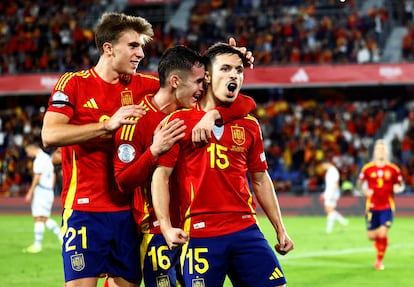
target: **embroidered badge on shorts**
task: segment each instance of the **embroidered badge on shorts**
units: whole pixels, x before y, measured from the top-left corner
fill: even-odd
[[[193,279],[192,282],[192,287],[205,287],[205,283],[203,278],[195,278],[197,279]]]
[[[83,254],[81,253],[79,254],[77,253],[71,256],[71,261],[72,269],[75,271],[82,271],[85,267],[85,262]]]
[[[159,287],[171,287],[171,284],[168,276],[166,275],[160,275],[162,276],[157,276],[156,279],[156,286]]]

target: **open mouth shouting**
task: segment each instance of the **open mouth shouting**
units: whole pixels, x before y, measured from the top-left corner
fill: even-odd
[[[235,92],[237,88],[237,84],[233,82],[232,82],[228,84],[227,87],[228,91],[228,95],[229,97],[233,97],[235,96]]]

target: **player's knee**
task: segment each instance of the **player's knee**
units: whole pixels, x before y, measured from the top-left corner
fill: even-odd
[[[369,240],[375,240],[377,237],[377,233],[373,231],[369,231],[367,234]]]

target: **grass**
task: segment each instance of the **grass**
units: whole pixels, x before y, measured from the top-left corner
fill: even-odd
[[[279,256],[288,281],[288,286],[300,287],[305,286],[331,287],[366,286],[384,287],[393,286],[405,287],[411,285],[412,266],[414,251],[414,244],[413,239],[414,231],[413,218],[404,217],[397,217],[389,234],[389,247],[384,262],[386,269],[382,271],[374,270],[375,253],[371,242],[367,240],[364,224],[364,219],[360,217],[349,217],[350,225],[343,231],[338,225],[332,234],[324,234],[325,217],[285,217],[284,220],[290,236],[295,241],[295,250],[285,256]],[[21,250],[33,242],[33,222],[31,217],[27,215],[0,215],[0,228],[2,232],[0,239],[0,276],[3,286],[36,287],[63,287],[63,275],[59,243],[51,232],[45,232],[43,252],[38,254],[23,254]],[[260,223],[265,235],[273,246],[276,242],[274,233],[266,219],[260,217]],[[225,287],[232,286],[227,281]],[[98,285],[103,287],[103,281]],[[58,217],[54,218],[59,221]]]

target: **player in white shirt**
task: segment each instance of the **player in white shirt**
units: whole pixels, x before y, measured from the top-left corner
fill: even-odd
[[[50,229],[58,238],[61,243],[62,238],[59,225],[50,217],[54,198],[55,172],[51,157],[41,149],[39,145],[35,143],[30,143],[25,147],[25,151],[29,158],[33,158],[33,175],[30,187],[25,197],[26,202],[31,203],[32,216],[34,217],[34,243],[23,250],[23,252],[32,253],[39,253],[42,249],[42,244],[45,228]]]
[[[327,220],[326,227],[326,233],[331,233],[334,227],[335,221],[337,221],[344,226],[348,224],[348,220],[345,219],[336,209],[337,204],[341,195],[340,186],[340,174],[338,168],[330,162],[323,162],[322,167],[325,171],[325,188],[321,195],[321,197],[324,203],[324,207],[326,215]]]

